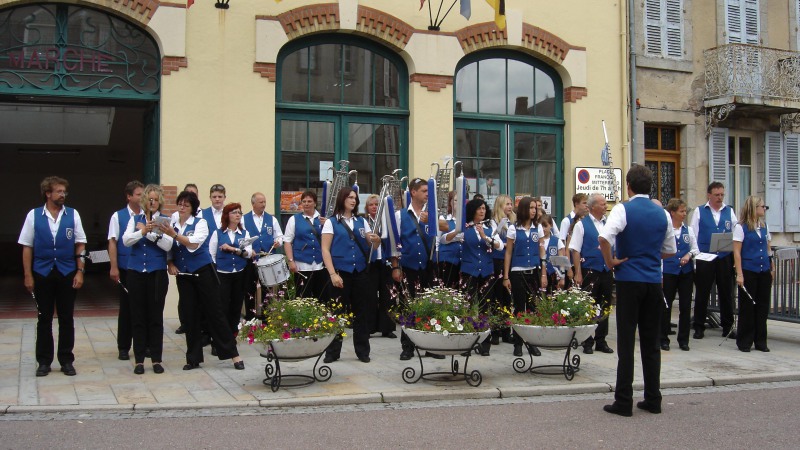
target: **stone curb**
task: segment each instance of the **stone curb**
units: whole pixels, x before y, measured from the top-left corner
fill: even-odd
[[[500,392],[498,388],[478,388],[468,388],[433,390],[428,390],[413,392],[390,392],[382,394],[384,403],[441,400],[481,399],[496,398],[501,398]]]
[[[48,413],[67,412],[94,412],[98,411],[107,412],[134,412],[134,404],[129,404],[105,405],[101,404],[99,405],[10,405],[6,410],[6,414]]]
[[[551,395],[569,395],[584,394],[605,393],[612,392],[612,387],[606,383],[583,383],[578,384],[547,386],[524,386],[500,388],[501,398],[524,397]]]
[[[152,411],[175,410],[193,410],[215,408],[228,408],[251,407],[260,407],[259,402],[251,400],[249,401],[242,401],[238,402],[234,401],[214,403],[151,403],[135,404],[133,409],[136,411]]]
[[[268,408],[303,407],[338,405],[348,405],[378,403],[383,403],[382,393],[369,393],[367,394],[339,395],[299,398],[269,399],[263,399],[259,401],[257,406]]]
[[[714,377],[713,380],[715,386],[735,385],[742,384],[788,381],[796,381],[800,380],[800,372],[780,372],[778,373],[755,374],[739,375],[730,375]]]

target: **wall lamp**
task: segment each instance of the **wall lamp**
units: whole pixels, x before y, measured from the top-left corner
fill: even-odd
[[[219,9],[229,9],[229,1],[231,0],[216,0],[215,7]]]

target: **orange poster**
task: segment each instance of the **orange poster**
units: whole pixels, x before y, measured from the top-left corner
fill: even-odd
[[[281,191],[280,206],[281,212],[286,213],[297,213],[300,209],[300,204],[302,191]]]

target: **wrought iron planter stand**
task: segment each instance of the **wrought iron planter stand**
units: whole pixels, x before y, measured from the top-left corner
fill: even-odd
[[[425,348],[417,346],[415,350],[420,366],[418,374],[414,367],[406,367],[402,373],[402,377],[405,382],[410,384],[415,383],[422,379],[429,381],[450,382],[464,381],[471,386],[476,387],[480,385],[482,381],[482,374],[477,370],[468,371],[468,361],[473,351],[480,352],[480,345],[478,341],[482,338],[478,335],[471,347],[459,351],[458,355],[451,354],[450,371],[446,372],[425,372],[423,361],[420,351],[427,351],[435,354],[453,353],[452,349],[445,350],[432,348]],[[460,355],[464,357],[463,371],[461,371],[459,361],[456,357]]]
[[[543,375],[558,375],[563,374],[568,381],[571,381],[579,370],[580,362],[579,354],[571,355],[571,351],[578,348],[578,342],[575,336],[576,332],[574,330],[570,342],[566,347],[562,345],[537,345],[537,347],[547,349],[566,349],[563,361],[561,365],[545,365],[533,366],[533,354],[530,349],[530,344],[526,343],[529,361],[525,361],[522,357],[515,358],[512,364],[515,371],[519,373],[528,372]]]
[[[331,378],[332,372],[329,366],[320,363],[327,344],[320,350],[316,350],[310,354],[287,356],[281,357],[276,351],[272,343],[269,343],[267,353],[262,352],[261,356],[267,358],[267,363],[265,367],[265,373],[266,377],[263,381],[264,385],[270,386],[271,390],[275,392],[282,387],[289,388],[293,388],[307,386],[317,382],[323,382],[327,381]],[[305,360],[311,358],[316,358],[315,364],[311,375],[297,374],[283,374],[281,366],[281,362],[296,362]]]

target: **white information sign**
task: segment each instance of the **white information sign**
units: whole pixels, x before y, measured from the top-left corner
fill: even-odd
[[[550,215],[552,214],[551,209],[552,211],[552,198],[549,196],[541,196],[542,206],[542,207],[547,214]]]
[[[597,193],[604,194],[607,201],[614,201],[614,195],[612,179],[612,173],[610,168],[586,167],[575,167],[575,173],[576,193],[585,193],[590,195]],[[618,192],[622,197],[622,170],[614,167],[613,172],[616,177]]]

